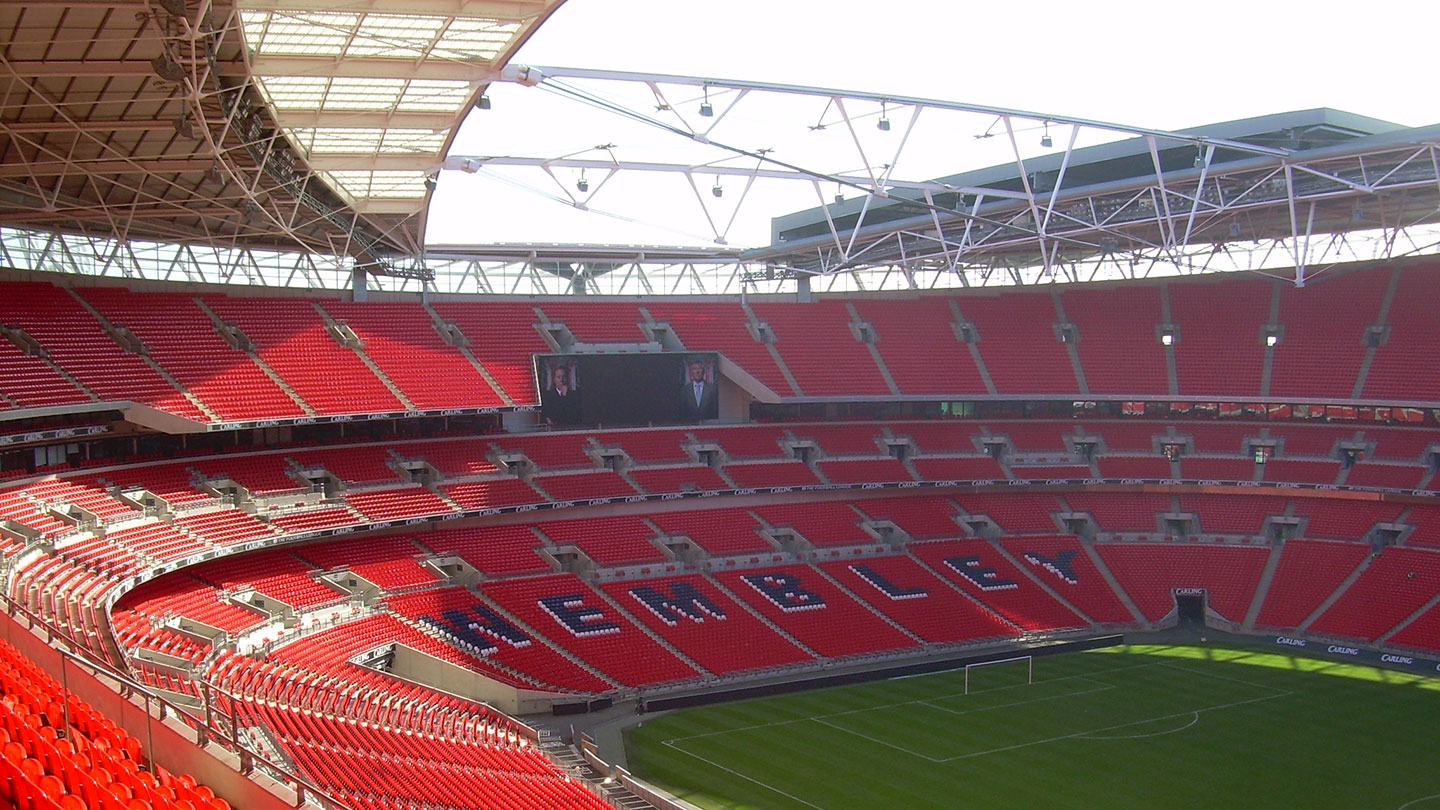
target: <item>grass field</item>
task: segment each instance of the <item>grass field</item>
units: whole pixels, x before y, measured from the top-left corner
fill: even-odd
[[[1023,662],[971,670],[971,694],[963,694],[963,672],[942,673],[685,710],[650,719],[627,732],[628,759],[635,773],[703,807],[769,810],[876,810],[880,808],[1106,808],[1315,808],[1440,810],[1440,680],[1337,662],[1299,658],[1263,650],[1149,645],[1116,648],[1034,659],[1034,684],[1026,684]]]

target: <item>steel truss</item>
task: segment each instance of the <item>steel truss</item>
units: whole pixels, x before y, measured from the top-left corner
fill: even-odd
[[[729,253],[635,247],[628,250],[587,246],[521,246],[433,251],[422,262],[430,280],[399,276],[366,278],[371,290],[396,293],[572,296],[578,294],[646,296],[777,294],[796,292],[803,286],[813,292],[915,291],[1148,278],[1242,271],[1293,281],[1290,240],[1281,238],[1227,244],[1193,253],[1194,261],[1175,265],[1164,253],[1101,254],[1045,266],[966,265],[951,269],[893,263],[858,266],[843,272],[817,274]],[[0,228],[0,265],[17,270],[47,272],[99,278],[343,291],[352,289],[358,264],[351,256],[172,243],[149,243]],[[1312,239],[1311,278],[1330,266],[1402,256],[1440,254],[1440,225],[1419,225],[1402,228],[1369,230]]]
[[[525,83],[689,141],[700,150],[694,163],[661,163],[617,158],[615,144],[601,144],[598,156],[451,155],[445,169],[474,173],[500,168],[529,168],[557,202],[586,210],[602,210],[604,188],[618,175],[641,172],[682,174],[704,217],[693,231],[708,233],[712,244],[728,245],[728,228],[743,207],[765,205],[751,187],[760,180],[810,185],[819,204],[810,214],[816,227],[796,239],[783,224],[802,215],[778,218],[772,244],[742,251],[739,257],[802,275],[851,274],[855,289],[870,286],[865,280],[898,272],[907,287],[968,285],[1005,277],[1008,283],[1201,272],[1218,269],[1279,270],[1299,286],[1335,262],[1386,258],[1429,249],[1415,227],[1435,222],[1440,204],[1440,126],[1369,134],[1360,128],[1332,138],[1289,130],[1294,142],[1281,146],[1196,132],[1173,132],[1086,119],[932,99],[771,83],[566,68],[511,66]],[[863,168],[839,171],[724,142],[723,123],[769,95],[797,99],[823,111],[809,129],[842,128],[853,145],[845,164]],[[989,173],[992,183],[964,182],[968,175],[937,179],[896,176],[909,148],[940,115],[987,126],[975,137],[1007,140],[1012,163]],[[1099,137],[1132,136],[1117,146],[1150,166],[1095,178]],[[744,179],[743,193],[728,221],[713,214],[701,189],[713,174],[719,198],[721,176]],[[886,162],[876,165],[877,129],[890,136],[892,118],[903,134],[884,143]],[[1043,133],[1042,152],[1021,144],[1021,133]],[[860,198],[827,200],[829,187],[861,193]],[[1382,124],[1342,113],[1340,118]]]

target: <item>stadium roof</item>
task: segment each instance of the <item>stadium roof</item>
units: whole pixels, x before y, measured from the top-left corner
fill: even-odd
[[[40,4],[0,0],[0,20],[12,42],[0,59],[7,102],[0,110],[0,261],[14,268],[218,283],[345,288],[363,276],[380,289],[533,294],[640,294],[777,292],[817,283],[822,290],[921,289],[1249,270],[1306,279],[1326,266],[1437,250],[1440,126],[1412,129],[1331,109],[1284,113],[1177,131],[927,98],[751,81],[510,64],[519,47],[563,0],[365,0],[340,8],[322,0],[81,0]],[[550,184],[549,197],[569,212],[629,219],[629,211],[605,209],[611,192],[633,175],[683,177],[682,200],[640,195],[648,207],[699,212],[690,238],[667,244],[425,244],[430,202],[442,169],[446,181],[530,170]],[[607,141],[586,154],[449,154],[459,124],[493,84],[576,102],[684,145],[683,157]],[[731,244],[731,228],[754,208],[771,224],[769,244]],[[963,145],[990,144],[992,167],[951,174]],[[800,186],[814,207],[770,188]],[[574,138],[581,118],[551,128]],[[926,141],[952,145],[916,159]],[[843,148],[823,153],[819,138]],[[515,114],[507,104],[486,115]]]
[[[454,128],[509,57],[562,0],[370,0],[349,4],[307,0],[79,0],[41,3],[0,0],[0,27],[7,35],[0,86],[5,102],[0,115],[0,222],[91,236],[301,250],[349,256],[379,272],[417,256],[423,243],[424,214],[433,179]]]

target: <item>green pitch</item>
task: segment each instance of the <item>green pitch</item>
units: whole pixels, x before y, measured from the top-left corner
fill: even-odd
[[[635,773],[703,807],[766,810],[837,810],[1014,808],[1018,810],[1156,808],[1332,808],[1350,810],[1440,810],[1440,680],[1259,650],[1149,645],[1125,647],[1034,659],[1033,684],[1027,684],[1025,662],[971,670],[968,696],[959,671],[685,710],[648,720],[626,733],[629,762]]]

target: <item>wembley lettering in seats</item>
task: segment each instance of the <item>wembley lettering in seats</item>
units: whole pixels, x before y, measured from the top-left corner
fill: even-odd
[[[944,558],[944,564],[971,582],[977,587],[985,591],[994,591],[1014,589],[1019,588],[1018,583],[1001,577],[996,569],[984,566],[978,556],[959,556]]]
[[[464,642],[475,649],[481,655],[491,655],[499,650],[498,641],[516,648],[526,647],[532,642],[527,635],[496,613],[483,605],[473,605],[469,612],[457,609],[442,610],[443,622],[429,616],[420,617],[421,621]]]
[[[584,605],[584,594],[576,593],[543,597],[538,600],[539,605],[558,622],[576,636],[585,637],[618,633],[622,630],[620,626],[604,619],[604,614],[601,609]]]
[[[669,585],[670,595],[663,594],[664,585],[640,585],[629,589],[629,594],[668,626],[676,626],[683,619],[702,624],[708,619],[723,620],[727,618],[725,611],[688,582],[678,581]]]
[[[779,572],[767,573],[745,574],[741,578],[769,601],[784,611],[789,612],[824,609],[827,604],[819,594],[801,587],[799,578]]]
[[[893,583],[869,566],[861,563],[848,566],[850,570],[892,600],[923,598],[929,596],[929,591],[922,588],[906,588]]]
[[[1058,577],[1070,585],[1078,585],[1078,578],[1071,563],[1078,551],[1071,549],[1057,551],[1053,558],[1036,552],[1025,552],[1022,557],[1028,562]]]

